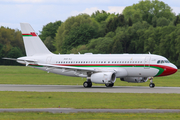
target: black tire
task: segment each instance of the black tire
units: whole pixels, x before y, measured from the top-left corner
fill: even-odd
[[[109,83],[111,84],[105,84],[106,87],[113,87],[114,85],[114,83]]]
[[[88,87],[92,87],[92,82],[87,83],[89,84]]]
[[[89,88],[92,87],[92,82],[87,82],[87,81],[83,83],[83,85],[85,88]]]
[[[84,82],[83,84],[84,88],[88,88],[88,84],[89,86],[88,82]]]
[[[155,86],[155,84],[154,83],[150,83],[149,86],[150,88],[154,88]]]

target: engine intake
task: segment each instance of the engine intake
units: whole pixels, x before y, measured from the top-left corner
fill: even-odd
[[[116,74],[113,72],[101,72],[99,73],[95,73],[91,75],[91,82],[101,84],[114,83],[116,80]]]

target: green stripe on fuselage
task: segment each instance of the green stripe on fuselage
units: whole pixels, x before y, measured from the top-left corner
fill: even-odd
[[[152,66],[70,66],[73,67],[144,67],[149,68],[147,67],[158,69],[160,71],[153,77],[161,75],[164,71],[164,69],[160,67]]]
[[[160,67],[152,66],[145,66],[141,65],[143,66],[70,66],[73,67],[144,67],[148,68],[148,67],[157,69],[160,71],[154,76],[158,76],[161,75],[164,71],[164,69]],[[28,66],[37,67],[44,67],[42,66],[34,65],[30,65]]]

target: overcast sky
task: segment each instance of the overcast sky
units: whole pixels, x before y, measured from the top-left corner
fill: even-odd
[[[19,23],[21,22],[25,22],[30,23],[35,30],[37,32],[41,31],[43,26],[50,22],[54,22],[59,20],[64,21],[69,17],[78,15],[80,13],[86,13],[91,15],[91,14],[97,10],[104,10],[111,13],[117,12],[115,13],[122,13],[123,9],[127,6],[130,6],[139,2],[139,0],[0,0],[0,26],[3,26],[8,27],[14,29],[20,29],[20,27]],[[180,14],[180,0],[161,0],[170,6],[176,14]]]

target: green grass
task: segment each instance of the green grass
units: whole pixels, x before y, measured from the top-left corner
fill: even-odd
[[[23,66],[0,66],[0,84],[27,84],[46,85],[82,85],[84,81],[86,81],[85,77],[84,79],[83,79],[79,77],[71,77],[59,75],[51,73],[47,73],[47,72],[32,68]],[[154,78],[154,82],[156,85],[157,86],[167,86],[176,87],[180,87],[180,69],[178,72],[173,75],[164,77],[156,77]],[[117,79],[115,83],[115,86],[147,86],[149,85],[149,81],[145,83],[130,83],[124,82],[119,80],[121,79]],[[97,85],[99,85],[98,83]]]
[[[26,113],[8,113],[4,112],[6,113],[0,113],[0,120],[2,119],[2,120],[6,119],[11,120],[25,120],[29,119],[34,120],[32,119],[45,120],[76,120],[83,119],[90,120],[91,119],[96,120],[104,120],[108,119],[113,120],[117,120],[121,119],[126,120],[162,120],[179,120],[180,118],[180,114],[178,113],[71,113],[67,114],[61,113],[56,114],[50,113],[39,112],[35,113],[30,112]]]
[[[65,108],[90,109],[88,108],[95,109],[141,109],[145,108],[154,109],[180,109],[180,95],[178,94],[144,94],[136,93],[138,94],[130,93],[82,93],[60,92],[11,92],[5,91],[1,92],[0,93],[1,98],[0,101],[0,108],[56,108],[60,105],[61,108]]]
[[[144,94],[136,93],[138,94],[130,93],[78,93],[56,92],[6,92],[0,92],[0,108],[56,108],[60,105],[61,108],[88,108],[127,109],[145,108],[156,109],[180,109],[180,94]],[[153,119],[162,120],[167,120],[171,119],[175,120],[180,118],[180,113],[71,113],[67,114],[61,113],[57,114],[42,112],[20,112],[16,113],[10,112],[0,113],[0,120],[3,119],[13,120],[34,119],[42,120],[46,119],[50,119],[54,120],[59,119],[65,120],[84,119],[93,119],[97,120],[106,119],[113,119],[140,120],[138,119],[147,120]],[[58,75],[46,72],[28,67],[20,66],[0,66],[0,84],[21,84],[54,85],[81,85],[86,79],[79,78],[75,77],[70,77]],[[170,76],[164,77],[158,77],[154,78],[155,86],[169,86],[180,87],[180,70],[175,74]],[[115,83],[116,86],[148,86],[149,82],[143,83],[131,83],[123,82],[118,79]]]

